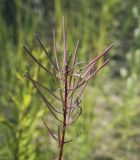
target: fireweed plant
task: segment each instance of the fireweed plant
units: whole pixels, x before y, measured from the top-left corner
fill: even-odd
[[[95,67],[98,65],[96,65],[98,61],[108,53],[111,48],[112,48],[113,44],[111,45],[107,48],[98,56],[92,60],[86,65],[76,71],[77,60],[76,60],[79,41],[77,41],[77,42],[73,56],[71,53],[67,54],[66,32],[65,21],[64,16],[63,18],[63,53],[64,51],[62,66],[58,58],[58,53],[56,43],[56,36],[54,31],[53,34],[53,41],[54,47],[55,59],[52,59],[52,58],[41,41],[38,35],[36,34],[35,33],[35,37],[40,46],[43,50],[52,66],[51,70],[48,70],[31,52],[27,47],[23,46],[26,52],[31,58],[34,62],[38,64],[48,75],[54,78],[59,91],[59,96],[54,93],[47,87],[41,84],[36,80],[33,79],[28,72],[25,72],[24,75],[28,80],[30,80],[33,85],[36,89],[41,98],[51,113],[54,118],[59,122],[57,135],[55,135],[48,125],[44,119],[43,117],[42,119],[43,121],[45,126],[48,130],[53,139],[57,142],[59,147],[58,160],[61,160],[63,155],[64,147],[65,144],[70,142],[76,139],[80,134],[78,135],[74,138],[70,140],[65,141],[65,135],[68,127],[78,119],[82,112],[81,102],[81,98],[86,87],[90,79],[96,76],[96,74],[109,62],[109,58],[98,68]],[[55,107],[43,93],[42,94],[41,88],[44,88],[54,99],[60,103],[62,107],[58,109],[58,107]],[[75,110],[76,112],[78,114],[75,114]]]

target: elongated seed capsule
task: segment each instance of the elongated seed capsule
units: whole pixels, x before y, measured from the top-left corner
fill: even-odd
[[[72,53],[70,52],[68,56],[67,63],[68,68],[69,67],[72,57]]]

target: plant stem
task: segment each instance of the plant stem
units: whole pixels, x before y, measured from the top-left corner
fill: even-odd
[[[64,75],[65,81],[65,92],[64,99],[63,114],[63,119],[62,134],[60,148],[59,156],[58,160],[61,160],[62,158],[64,147],[64,145],[65,141],[64,143],[65,138],[66,126],[67,110],[67,106],[68,92],[68,82],[67,84],[68,80],[67,82],[68,71],[68,67],[66,64],[65,67]]]

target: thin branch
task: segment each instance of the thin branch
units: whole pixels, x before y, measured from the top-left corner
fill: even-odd
[[[79,85],[80,81],[82,80],[81,75],[80,75],[75,86],[74,87],[69,97],[70,99]]]
[[[55,56],[57,67],[59,70],[60,72],[60,66],[58,60],[58,54],[56,44],[56,35],[54,30],[53,33],[53,38],[54,46]]]
[[[46,128],[50,133],[54,140],[58,141],[58,140],[51,130],[48,126],[43,117],[42,118],[43,122]]]
[[[94,67],[95,67],[96,62],[95,62],[90,66],[89,67],[85,72],[82,77],[83,78],[85,78],[86,75],[87,77],[87,75],[93,68]]]
[[[112,44],[107,48],[98,56],[94,59],[88,64],[81,69],[82,70],[88,67],[92,64],[97,61],[106,54],[107,54],[110,49],[115,45],[113,44]]]
[[[58,138],[59,148],[61,145],[61,135],[60,130],[60,126],[58,124]]]
[[[48,101],[43,95],[39,92],[41,98],[46,105],[49,109],[53,115],[58,121],[62,122],[62,120],[60,120],[52,110],[53,109],[54,111],[60,114],[64,114],[61,112],[56,110]],[[52,109],[51,109],[51,108],[52,108]]]
[[[90,79],[98,73],[109,61],[109,59],[103,63],[99,68],[90,75],[87,79],[82,82],[80,82],[82,83],[78,85],[77,88],[77,89],[87,82],[88,80],[89,82],[89,78]]]
[[[52,65],[53,66],[58,70],[57,66],[56,65],[53,61],[46,49],[43,44],[39,38],[37,34],[35,34],[35,37],[42,48],[46,55],[50,61]]]
[[[64,55],[63,64],[64,64],[63,68],[65,68],[67,62],[66,51],[66,36],[65,23],[65,17],[63,15],[63,43]]]
[[[79,40],[78,39],[76,46],[73,59],[72,68],[72,72],[71,73],[73,74],[76,61],[77,53],[78,48],[79,44]]]
[[[87,86],[88,81],[86,81],[83,87],[80,91],[78,96],[77,97],[77,98],[81,97],[84,91],[86,86]]]
[[[56,74],[54,68],[53,66],[53,68],[54,78],[56,83],[58,86],[60,94],[62,105],[63,107],[64,105],[64,101],[63,96],[62,89],[57,79]]]
[[[85,80],[88,81],[90,79],[102,69],[110,60],[109,58],[108,60],[107,60],[94,72]]]
[[[74,72],[74,68],[75,66],[77,53],[79,42],[78,40],[77,42],[74,54],[72,66],[71,73],[70,74],[69,87],[70,89],[72,78],[72,76]]]
[[[68,143],[73,141],[76,140],[80,135],[81,137],[82,132],[80,132],[76,137],[70,140],[64,142],[64,143]]]
[[[56,62],[57,67],[59,71],[59,76],[61,80],[63,78],[62,77],[60,67],[60,65],[58,59],[58,55],[56,43],[56,36],[55,31],[53,31],[53,35],[54,47],[55,56]],[[61,81],[61,85],[62,84],[62,80]]]
[[[54,111],[58,113],[63,114],[63,113],[55,109],[55,107],[53,107],[49,101],[45,98],[45,96],[43,96],[42,92],[41,91],[36,84],[36,82],[32,79],[28,73],[27,72],[24,76],[30,80],[35,87],[36,87],[37,91],[39,91],[39,92],[44,98],[46,103],[48,104],[46,105],[49,105]]]
[[[82,107],[78,106],[76,107],[75,108],[75,109],[79,108],[80,110],[78,114],[75,119],[68,123],[66,124],[69,125],[75,122],[79,117],[82,113]]]
[[[26,48],[23,44],[23,47],[26,52],[36,63],[48,73],[52,76],[54,76],[53,73],[52,73],[41,64],[32,54],[29,50],[30,49]]]
[[[35,80],[30,77],[31,80],[33,81],[39,86],[48,91],[48,93],[49,93],[55,98],[60,101],[62,100],[57,96],[49,89],[45,86],[41,84]]]
[[[67,120],[68,118],[68,123],[70,118],[71,109],[72,108],[68,107],[69,109],[68,116]],[[70,106],[72,106],[73,96],[73,94],[70,99]],[[72,85],[72,88],[74,88],[75,84],[75,77],[74,77]]]
[[[58,121],[62,122],[62,120],[61,120],[56,116],[56,114],[54,113],[54,111],[60,114],[63,114],[62,112],[58,111],[55,109],[56,108],[51,105],[51,103],[45,97],[42,93],[36,84],[34,83],[34,81],[32,81],[32,79],[31,80],[29,74],[27,72],[23,75],[32,82],[33,85],[37,90],[42,100],[43,100],[44,103],[46,104],[46,106],[50,111],[54,117],[56,118]],[[52,109],[54,109],[52,110]],[[55,110],[53,111],[53,110]]]
[[[77,109],[77,106],[79,106],[80,103],[78,102],[78,103],[75,102],[73,105],[70,105],[70,107],[67,108],[67,110],[73,109],[74,110]],[[76,101],[78,98],[75,100]],[[78,105],[77,105],[78,104]]]

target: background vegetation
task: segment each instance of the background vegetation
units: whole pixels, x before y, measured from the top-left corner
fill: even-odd
[[[114,42],[115,46],[110,53],[111,63],[98,74],[98,77],[92,81],[83,98],[83,114],[79,121],[71,127],[70,135],[73,136],[83,129],[83,134],[76,140],[66,145],[64,159],[69,160],[139,160],[140,154],[140,98],[140,78],[139,74],[140,66],[140,5],[139,0],[131,0],[127,1],[115,0],[23,0],[1,0],[0,3],[0,160],[47,160],[55,159],[58,151],[55,142],[51,139],[49,134],[42,122],[41,116],[45,116],[54,130],[54,124],[48,112],[41,102],[31,84],[27,82],[22,75],[24,71],[29,70],[34,77],[49,85],[52,90],[55,91],[52,80],[34,64],[23,52],[22,44],[27,44],[41,60],[43,64],[44,62],[49,68],[48,61],[34,40],[34,33],[39,33],[41,38],[49,51],[52,52],[52,31],[57,30],[57,40],[60,52],[62,48],[62,16],[65,15],[67,23],[67,38],[69,51],[73,51],[77,40],[80,39],[79,56],[80,61],[85,62],[89,61],[91,57],[94,57],[107,47],[110,44]]]

